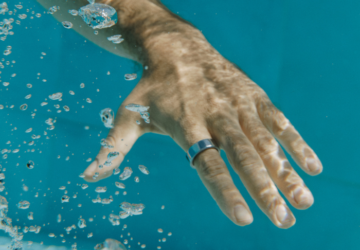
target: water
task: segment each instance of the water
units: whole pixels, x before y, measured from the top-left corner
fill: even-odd
[[[224,216],[201,182],[195,170],[190,167],[184,156],[184,151],[169,137],[149,133],[142,136],[128,153],[119,168],[121,172],[97,183],[87,183],[88,188],[82,188],[86,182],[79,176],[91,162],[87,162],[87,158],[95,159],[100,148],[107,151],[101,163],[105,162],[108,153],[116,150],[99,145],[102,138],[106,138],[109,130],[99,118],[99,112],[106,108],[116,111],[146,72],[145,65],[139,65],[101,49],[75,32],[75,17],[62,7],[52,14],[47,14],[49,8],[40,7],[35,1],[21,1],[22,9],[18,8],[19,2],[6,1],[8,5],[1,4],[0,43],[2,47],[0,97],[0,137],[1,163],[6,178],[0,186],[0,195],[7,199],[7,217],[12,218],[12,225],[21,227],[23,249],[44,249],[50,245],[60,249],[92,249],[98,244],[103,244],[107,238],[115,239],[131,249],[181,249],[323,249],[357,249],[359,232],[357,147],[358,137],[358,86],[359,52],[358,46],[359,6],[357,2],[328,2],[326,6],[307,1],[289,3],[261,1],[228,1],[224,2],[206,1],[163,1],[165,5],[199,28],[216,50],[243,69],[252,79],[264,89],[276,106],[280,108],[322,160],[325,172],[315,177],[308,176],[290,159],[291,163],[315,196],[315,204],[307,210],[297,210],[287,203],[297,219],[295,226],[286,230],[277,229],[256,205],[226,160],[234,182],[248,203],[255,221],[247,227],[238,227]],[[146,205],[141,215],[131,216],[118,206],[124,202]],[[69,31],[53,18],[61,12],[74,25]],[[9,235],[0,230],[0,247],[5,250],[10,243]],[[131,168],[134,174],[124,181],[118,179],[126,167]],[[28,209],[19,209],[17,205],[21,201],[31,202]],[[128,73],[137,74],[137,78],[129,82],[123,77]],[[104,186],[108,189],[98,197],[95,188]],[[78,228],[79,217],[86,220],[86,228]],[[142,126],[147,124],[138,111],[136,118]],[[44,122],[50,118],[57,121],[54,128]],[[53,100],[49,97],[55,93],[63,93],[60,99]],[[146,166],[150,174],[145,175],[138,165]],[[150,125],[156,120],[148,108]],[[122,46],[126,40],[119,44],[104,40],[112,46]],[[28,109],[22,110],[18,107],[26,103]],[[115,31],[109,36],[125,33]],[[31,211],[34,220],[28,220]],[[328,236],[340,231],[334,238]],[[138,100],[130,100],[134,104],[139,104]],[[135,182],[136,175],[141,181]],[[58,213],[62,217],[58,223]]]

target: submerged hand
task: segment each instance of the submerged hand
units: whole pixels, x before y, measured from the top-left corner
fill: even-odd
[[[139,83],[119,108],[114,126],[110,131],[107,140],[114,148],[102,148],[94,161],[84,172],[86,181],[97,181],[111,175],[114,168],[118,167],[137,139],[144,133],[151,132],[169,135],[186,152],[194,143],[211,137],[216,146],[224,150],[233,168],[258,206],[278,228],[288,228],[295,224],[295,219],[292,213],[280,195],[278,189],[283,193],[292,206],[298,209],[308,209],[314,202],[313,196],[300,177],[291,166],[276,139],[280,142],[296,162],[307,174],[314,175],[321,173],[322,165],[318,158],[283,114],[273,105],[264,91],[235,66],[224,58],[206,41],[201,32],[185,23],[174,23],[175,27],[164,24],[163,29],[175,29],[177,32],[149,32],[141,43],[144,54],[143,64],[148,67]],[[197,156],[194,162],[195,167],[202,181],[225,215],[236,224],[243,226],[252,223],[253,217],[246,202],[234,184],[226,165],[216,149],[208,149]],[[149,107],[150,123],[145,123],[140,114],[126,109],[127,104],[137,104]],[[115,151],[121,153],[109,167],[98,168],[107,160],[108,153]],[[93,180],[95,172],[99,172],[99,177]],[[148,29],[162,28],[152,26]],[[138,119],[142,124],[137,124]]]

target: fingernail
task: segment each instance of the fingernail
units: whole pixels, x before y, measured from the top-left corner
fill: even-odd
[[[308,207],[312,205],[314,201],[314,199],[310,191],[306,188],[298,188],[294,193],[294,200],[295,200],[297,204],[302,205]]]
[[[235,208],[235,216],[237,221],[242,225],[247,225],[252,223],[253,219],[251,215],[249,213],[246,208],[241,205],[236,205]]]
[[[312,158],[308,158],[306,159],[307,167],[311,172],[316,172],[318,171],[320,167],[317,161],[315,160],[317,159]]]
[[[278,220],[282,225],[286,225],[292,222],[293,220],[293,216],[288,212],[287,208],[283,205],[278,205],[276,209],[276,216]]]

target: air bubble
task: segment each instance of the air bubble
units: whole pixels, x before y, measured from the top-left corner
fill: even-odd
[[[133,171],[132,170],[130,167],[125,167],[123,172],[124,173],[120,174],[119,178],[120,180],[124,180],[128,179],[131,175]]]
[[[62,203],[69,202],[70,197],[66,195],[64,195],[63,197],[62,195],[61,201]]]
[[[28,164],[27,162],[26,166],[28,169],[33,169],[34,167],[34,162],[32,161],[28,161]]]
[[[34,220],[33,216],[33,212],[29,212],[28,217],[29,220]]]
[[[20,106],[20,110],[25,111],[28,107],[28,105],[26,104],[24,104]]]
[[[78,15],[78,11],[76,10],[70,10],[67,12],[74,16],[77,16]]]
[[[137,74],[133,73],[134,74],[125,74],[124,78],[126,79],[124,80],[130,81],[131,80],[135,80],[137,78]]]
[[[26,201],[20,201],[19,203],[18,201],[17,207],[20,209],[28,209],[30,205],[30,202]]]
[[[139,165],[138,167],[141,172],[147,175],[149,174],[149,172],[146,166],[142,165]]]
[[[58,93],[55,93],[51,95],[49,95],[49,99],[54,100],[60,100],[62,96],[62,93],[60,92],[56,92]]]
[[[62,23],[63,27],[67,29],[71,29],[73,26],[73,24],[71,22],[67,21],[63,21]]]
[[[125,185],[124,184],[119,182],[115,182],[115,186],[118,188],[123,189],[125,189]]]
[[[95,190],[95,192],[100,193],[105,193],[107,191],[107,187],[105,186],[103,187],[97,187]]]
[[[82,7],[80,8],[78,13],[86,24],[94,29],[99,29],[111,27],[117,23],[117,14],[116,10],[112,7],[108,5],[104,4],[94,3],[95,4],[90,4]]]
[[[112,35],[114,36],[107,37],[108,41],[110,41],[115,44],[119,44],[125,40],[122,38],[121,39],[121,35]]]
[[[101,111],[100,114],[101,119],[104,124],[106,128],[113,128],[114,124],[114,113],[110,108],[106,108]]]

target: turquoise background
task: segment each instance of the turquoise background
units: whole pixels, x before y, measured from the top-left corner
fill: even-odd
[[[32,0],[22,1],[24,8],[17,13],[27,13],[28,18],[13,26],[15,34],[0,42],[0,51],[11,45],[12,53],[4,59],[17,62],[2,69],[1,80],[11,82],[8,87],[0,86],[0,104],[16,107],[0,110],[0,148],[20,149],[19,153],[9,155],[7,160],[0,159],[0,164],[6,168],[6,189],[2,194],[9,200],[9,214],[15,225],[42,225],[41,234],[26,233],[23,240],[42,241],[47,244],[71,246],[73,242],[78,242],[78,249],[89,249],[108,238],[120,239],[122,233],[127,240],[129,231],[134,240],[130,241],[131,249],[140,249],[137,242],[147,245],[146,249],[155,249],[158,245],[165,249],[294,249],[359,249],[360,219],[359,205],[360,189],[358,158],[359,142],[359,81],[360,1],[243,1],[167,0],[163,2],[169,9],[191,22],[202,31],[208,40],[220,53],[243,69],[253,80],[265,90],[277,107],[281,109],[322,161],[325,170],[320,176],[312,177],[305,174],[290,160],[315,197],[315,203],[310,209],[301,211],[290,206],[298,222],[287,230],[276,228],[256,205],[236,175],[231,171],[235,183],[248,203],[254,216],[254,223],[245,227],[238,227],[225,217],[202,184],[195,171],[189,167],[182,149],[169,137],[147,133],[137,141],[121,167],[129,166],[134,169],[133,177],[125,182],[127,195],[115,196],[117,175],[83,189],[76,185],[85,183],[78,176],[88,165],[86,158],[95,158],[100,146],[100,139],[105,137],[108,131],[101,123],[98,111],[108,107],[116,110],[141,77],[141,67],[129,60],[115,56],[88,42],[74,31],[64,29],[52,16],[44,14],[41,6]],[[123,201],[145,204],[144,214],[121,220],[121,225],[116,227],[100,217],[119,212],[118,205]],[[115,201],[111,205],[93,204],[91,199],[96,197],[95,187],[105,185],[109,190],[100,197],[113,196]],[[94,217],[94,221],[83,230],[76,229],[66,236],[64,227],[76,224],[80,215],[84,218]],[[49,105],[41,108],[40,103],[54,92],[64,92],[63,102],[48,101]],[[59,190],[59,186],[67,186],[68,195],[78,194],[76,199],[71,198],[69,204],[59,202],[64,191]],[[32,203],[28,210],[17,210],[16,202],[26,199]],[[49,132],[44,121],[49,117],[56,118],[55,130]],[[57,114],[53,104],[68,105],[71,110]],[[22,141],[31,141],[31,134],[42,135],[33,146],[26,146]],[[125,73],[138,73],[138,79],[130,82],[124,80]],[[43,13],[41,18],[30,19],[26,9]],[[140,164],[148,166],[150,176],[143,175],[136,167]],[[60,237],[48,238],[48,233],[65,234],[66,243],[62,245]],[[28,160],[35,161],[35,168],[29,171],[25,166]],[[26,111],[19,111],[19,105],[26,103],[30,106]],[[28,221],[28,211],[34,212],[35,221]],[[55,217],[60,213],[65,221],[58,224]],[[28,192],[21,191],[24,183],[30,188]],[[31,126],[34,132],[27,134],[23,131]],[[19,2],[9,0],[10,9]],[[85,238],[88,232],[94,232],[92,239]],[[140,183],[133,182],[134,176],[140,176]],[[164,244],[157,241],[162,237],[168,238]],[[31,119],[31,111],[37,109],[35,118]],[[32,94],[32,99],[24,100],[26,94]],[[26,83],[31,83],[34,88],[26,89]],[[158,227],[164,229],[163,235],[157,232]],[[67,93],[72,90],[76,93],[73,97]],[[81,82],[85,83],[84,90],[79,87]],[[93,102],[88,104],[85,98],[91,98]],[[35,153],[23,152],[35,148]],[[13,79],[9,76],[14,73],[18,74]],[[48,54],[40,59],[41,52]],[[48,132],[49,140],[42,134]],[[12,147],[5,144],[10,139]],[[129,226],[122,232],[123,224]],[[40,197],[33,197],[37,191]],[[173,236],[165,236],[171,231]],[[71,159],[65,162],[66,155]]]

